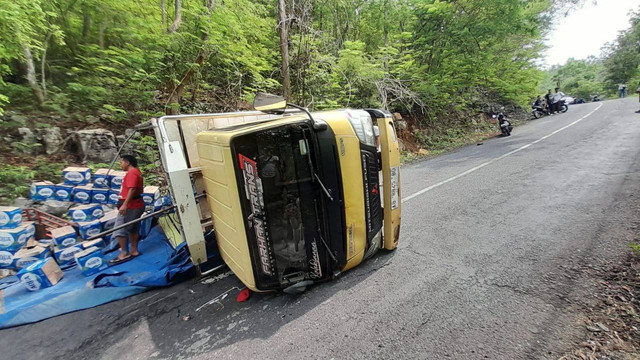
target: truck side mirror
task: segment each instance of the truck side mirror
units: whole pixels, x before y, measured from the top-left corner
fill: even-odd
[[[264,93],[257,93],[254,99],[253,106],[255,110],[267,113],[275,113],[279,114],[284,112],[287,106],[286,100],[280,96]]]
[[[328,126],[326,122],[321,120],[319,121],[313,121],[313,129],[317,132],[324,131],[328,129]]]

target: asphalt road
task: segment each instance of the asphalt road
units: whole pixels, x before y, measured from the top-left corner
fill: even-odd
[[[635,98],[617,101],[571,106],[568,113],[529,122],[516,128],[511,137],[493,139],[402,168],[403,222],[399,249],[393,252],[384,252],[332,282],[316,286],[299,296],[276,294],[253,294],[248,302],[238,303],[235,299],[242,285],[235,277],[226,275],[145,293],[121,301],[24,326],[0,331],[0,359],[46,358],[91,359],[347,358],[508,359],[555,358],[567,343],[582,336],[565,298],[570,294],[584,290],[580,276],[566,269],[606,258],[614,259],[624,251],[630,224],[639,218],[634,212],[640,187],[640,115],[633,112],[639,107]]]

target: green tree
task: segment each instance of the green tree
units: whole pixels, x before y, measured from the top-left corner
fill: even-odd
[[[38,1],[15,0],[0,2],[0,37],[2,41],[0,48],[0,85],[4,85],[3,77],[13,73],[9,65],[12,61],[17,60],[23,64],[26,70],[24,75],[40,105],[44,102],[46,93],[37,82],[34,55],[38,57],[40,53],[44,53],[47,41],[54,35],[61,38],[62,34],[50,21],[55,18],[55,14],[43,8],[44,2]],[[4,106],[9,102],[9,98],[5,95],[0,94],[0,115]]]
[[[604,80],[607,90],[612,93],[616,91],[618,83],[630,83],[637,84],[640,77],[640,52],[638,46],[640,39],[640,11],[632,14],[630,28],[620,33],[615,41],[606,45],[603,50],[604,52]]]
[[[587,100],[592,96],[596,94],[604,94],[605,90],[605,86],[602,74],[603,68],[603,60],[593,57],[583,60],[569,59],[565,65],[552,67],[547,73],[544,80],[539,88],[539,93],[546,93],[547,89],[553,89],[559,86],[563,92],[569,95]]]
[[[484,101],[524,104],[534,94],[542,74],[535,66],[542,49],[542,40],[553,14],[571,7],[578,0],[368,0],[286,1],[286,37],[289,67],[281,61],[277,2],[262,0],[191,0],[187,1],[67,0],[33,1],[17,0],[0,3],[0,32],[3,42],[0,52],[0,94],[0,108],[10,100],[13,108],[29,110],[39,103],[43,108],[83,119],[100,115],[108,121],[129,121],[159,113],[222,111],[247,107],[255,91],[281,92],[284,69],[290,71],[292,100],[317,109],[345,106],[361,107],[376,106],[412,114],[421,119],[460,118]],[[31,91],[36,95],[27,99],[24,91]]]
[[[414,45],[420,74],[419,91],[435,107],[441,109],[448,108],[460,110],[470,105],[474,98],[490,96],[515,103],[524,104],[534,93],[541,75],[535,64],[542,49],[542,36],[549,20],[550,2],[542,1],[495,0],[490,7],[482,0],[463,0],[454,2],[433,0],[416,1],[417,24],[414,34]]]

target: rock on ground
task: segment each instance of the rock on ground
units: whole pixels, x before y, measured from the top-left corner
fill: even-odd
[[[117,154],[117,147],[115,135],[111,131],[104,129],[92,129],[90,130],[80,130],[75,133],[75,138],[77,149],[77,154],[83,161],[87,161],[107,163],[111,161]]]
[[[39,151],[39,143],[37,138],[30,128],[24,127],[20,127],[22,128],[18,128],[18,140],[21,146],[15,146],[15,143],[13,144],[15,149],[24,154],[37,154]]]
[[[44,148],[44,152],[48,155],[54,154],[59,151],[61,146],[62,146],[63,140],[60,129],[59,127],[53,127],[49,128],[40,129],[36,130],[36,135],[38,139],[42,144]]]

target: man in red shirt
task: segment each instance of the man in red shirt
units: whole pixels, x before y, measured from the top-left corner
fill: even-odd
[[[118,209],[119,213],[114,226],[116,227],[140,218],[144,211],[145,205],[141,196],[143,189],[143,179],[141,173],[137,167],[137,159],[131,155],[123,155],[120,160],[120,165],[122,170],[127,172],[123,180],[118,203]],[[123,262],[139,255],[138,248],[139,235],[138,231],[139,227],[139,223],[135,223],[115,231],[112,236],[116,237],[120,247],[121,251],[119,255],[111,261],[111,265]],[[128,249],[128,238],[131,243],[131,250]]]

